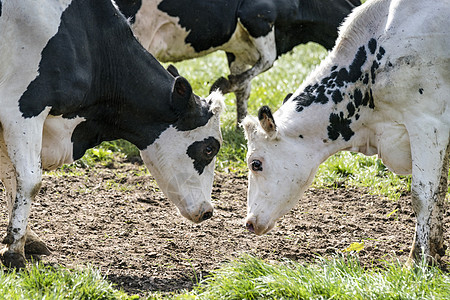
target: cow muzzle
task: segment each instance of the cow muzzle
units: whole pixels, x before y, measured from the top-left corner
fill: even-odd
[[[275,222],[258,222],[258,218],[254,215],[250,215],[246,218],[245,223],[246,229],[250,232],[254,233],[257,235],[261,235],[265,234],[271,230],[275,225]]]
[[[194,223],[200,223],[211,218],[213,215],[213,207],[210,203],[204,202],[198,209],[194,210],[186,209],[182,207],[178,207],[178,209],[181,215]]]

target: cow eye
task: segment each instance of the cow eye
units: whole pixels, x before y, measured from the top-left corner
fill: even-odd
[[[259,160],[253,160],[251,163],[251,169],[256,172],[257,171],[261,171],[263,170],[262,166],[262,162]]]
[[[213,148],[211,146],[207,146],[205,149],[205,153],[208,157],[209,156],[213,153]]]

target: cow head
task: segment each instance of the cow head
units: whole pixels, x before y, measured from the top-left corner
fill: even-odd
[[[276,221],[294,207],[303,193],[312,181],[319,164],[313,148],[306,144],[302,144],[299,137],[285,132],[284,127],[278,127],[268,107],[262,107],[259,112],[259,122],[255,117],[247,116],[243,123],[248,144],[247,160],[249,171],[248,202],[246,224],[248,230],[259,235],[267,233],[274,227]]]
[[[169,67],[169,71],[175,78],[172,94],[171,107],[178,117],[176,122],[163,131],[153,143],[141,152],[141,156],[163,192],[177,207],[182,215],[193,222],[197,223],[212,217],[213,207],[210,200],[212,189],[214,173],[215,157],[218,152],[222,142],[219,118],[220,114],[224,107],[223,96],[218,92],[213,92],[205,99],[199,97],[192,93],[192,89],[187,80],[179,76],[175,68]]]

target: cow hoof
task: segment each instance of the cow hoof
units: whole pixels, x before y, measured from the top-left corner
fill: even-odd
[[[39,240],[33,240],[29,241],[28,237],[24,248],[26,257],[27,256],[45,255],[47,256],[51,255],[51,252],[45,244],[45,243]]]
[[[222,94],[226,94],[231,92],[231,85],[228,79],[224,78],[225,77],[220,77],[214,82],[210,89],[210,93],[216,91],[216,90],[220,90]]]
[[[18,253],[11,252],[4,248],[4,249],[0,251],[0,258],[4,266],[11,268],[17,269],[17,270],[25,268],[26,264],[26,260],[24,256]]]
[[[14,238],[12,234],[9,231],[6,236],[3,239],[1,243],[4,244],[9,245],[13,243],[14,242]]]

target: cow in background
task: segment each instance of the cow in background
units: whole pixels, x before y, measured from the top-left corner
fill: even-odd
[[[332,48],[336,40],[338,27],[353,8],[361,4],[359,0],[217,0],[213,1],[195,0],[115,0],[120,9],[130,20],[133,30],[144,47],[162,62],[175,62],[205,55],[221,49],[226,52],[230,73],[228,79],[220,78],[213,84],[211,90],[219,89],[224,93],[234,92],[236,96],[237,122],[240,123],[247,113],[247,104],[250,94],[252,79],[272,66],[277,57],[291,50],[301,43],[316,42],[328,49]]]
[[[196,223],[212,217],[213,208],[210,200],[214,173],[214,161],[221,144],[219,115],[224,106],[222,96],[216,93],[204,99],[193,94],[190,84],[172,66],[165,70],[155,58],[145,50],[135,38],[127,21],[111,0],[2,0],[0,8],[0,146],[0,178],[5,187],[9,218],[1,259],[6,266],[25,267],[25,254],[49,254],[47,247],[28,226],[31,203],[40,189],[43,169],[53,169],[82,157],[86,150],[108,140],[125,139],[138,147],[144,162],[165,194],[178,208],[182,215]]]

